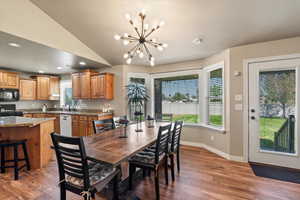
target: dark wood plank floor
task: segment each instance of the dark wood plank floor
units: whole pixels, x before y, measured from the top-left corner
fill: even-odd
[[[164,184],[163,172],[160,179],[161,197],[162,200],[244,200],[300,200],[300,184],[289,183],[255,176],[248,164],[235,162],[226,160],[218,156],[203,149],[188,147],[182,147],[182,170],[180,175],[176,177],[176,181],[168,186]],[[47,168],[24,173],[21,173],[21,177],[19,181],[12,181],[12,174],[0,175],[0,200],[59,200],[59,191],[57,185],[57,170],[55,160]],[[137,184],[134,191],[142,200],[154,199],[154,180],[147,178]],[[68,193],[68,199],[72,199],[76,200],[81,198],[75,195]],[[98,195],[97,200],[106,199]]]

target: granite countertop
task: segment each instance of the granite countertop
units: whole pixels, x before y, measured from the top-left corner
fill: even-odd
[[[94,115],[101,116],[112,115],[112,112],[109,112],[105,113],[101,111],[93,110],[80,110],[72,111],[54,110],[48,110],[45,112],[44,112],[41,110],[31,110],[27,109],[29,110],[18,110],[21,111],[25,114],[33,114],[37,113],[52,114],[61,114],[78,115]]]
[[[45,122],[52,120],[55,120],[55,118],[29,118],[13,116],[8,116],[10,117],[0,117],[0,128],[13,127],[25,127],[23,126],[33,127],[42,123]]]

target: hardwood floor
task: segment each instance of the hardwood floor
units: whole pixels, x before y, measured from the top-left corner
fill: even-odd
[[[161,200],[246,200],[300,200],[300,184],[289,183],[255,176],[247,163],[240,163],[226,160],[218,156],[203,149],[188,147],[182,147],[181,174],[176,176],[176,181],[166,187],[162,171],[160,178]],[[12,181],[12,174],[0,174],[0,200],[59,200],[59,189],[57,186],[58,179],[57,174],[56,162],[52,161],[45,169],[28,172],[22,172],[19,181]],[[154,179],[147,178],[137,183],[133,192],[143,200],[148,200],[155,199],[154,184]],[[69,199],[80,200],[79,196],[67,193]],[[99,196],[95,199],[100,200],[105,199]]]

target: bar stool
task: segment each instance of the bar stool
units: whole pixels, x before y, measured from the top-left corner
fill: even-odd
[[[19,170],[20,170],[25,167],[28,169],[26,170],[30,170],[30,166],[27,149],[26,146],[26,141],[28,140],[8,140],[4,141],[0,141],[1,159],[1,173],[5,173],[7,167],[8,168],[14,168],[14,179],[17,180],[19,179]],[[5,156],[5,152],[6,148],[10,148],[8,147],[13,147],[13,160],[6,160]],[[20,144],[21,145],[23,150],[24,158],[19,158],[18,152],[18,148]],[[19,167],[18,163],[21,161],[25,161],[25,164],[20,167]],[[14,163],[13,165],[7,166],[6,167],[6,163]]]

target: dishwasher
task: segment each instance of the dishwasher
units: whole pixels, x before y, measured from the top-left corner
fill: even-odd
[[[71,137],[72,135],[72,119],[71,115],[60,115],[60,132],[61,130],[60,134],[64,136],[68,136]]]

